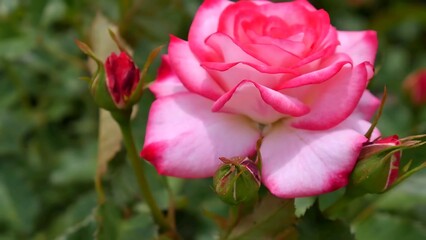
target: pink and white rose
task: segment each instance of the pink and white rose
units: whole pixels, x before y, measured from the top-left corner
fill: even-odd
[[[157,98],[150,111],[145,142],[141,155],[155,166],[160,174],[185,178],[211,177],[221,164],[219,157],[244,157],[256,154],[256,141],[263,137],[260,152],[262,156],[262,183],[276,196],[288,198],[309,196],[330,192],[346,185],[363,144],[367,140],[363,135],[371,125],[368,121],[380,102],[365,89],[374,72],[373,66],[377,48],[377,37],[375,31],[338,31],[330,23],[329,15],[323,10],[317,10],[306,0],[278,3],[266,1],[251,1],[205,0],[197,12],[191,27],[187,41],[171,36],[167,55],[163,56],[157,79],[150,88]]]

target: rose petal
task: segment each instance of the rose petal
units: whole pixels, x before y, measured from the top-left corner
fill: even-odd
[[[317,85],[313,85],[301,90],[298,99],[300,99],[305,96],[304,102],[311,108],[311,112],[309,114],[293,119],[292,126],[297,128],[313,130],[324,130],[335,126],[344,120],[353,112],[359,101],[366,87],[368,80],[367,81],[366,64],[361,64],[352,68],[351,66],[345,65],[338,74],[326,82]]]
[[[178,177],[191,178],[211,177],[221,163],[219,157],[249,156],[255,153],[256,143],[260,135],[256,125],[244,117],[222,113],[215,113],[211,112],[212,101],[192,93],[182,93],[156,100],[151,107],[147,128],[147,132],[144,147],[140,155],[152,163],[160,174]]]
[[[218,31],[239,40],[238,32],[235,32],[236,28],[239,24],[236,23],[237,20],[244,20],[243,18],[251,19],[254,14],[255,16],[256,12],[258,6],[256,5],[256,1],[240,1],[236,3],[231,5],[230,5],[221,13],[218,26]],[[239,19],[235,16],[240,14]]]
[[[311,196],[330,192],[340,188],[346,185],[348,180],[348,176],[353,168],[363,144],[366,140],[364,136],[351,129],[337,127],[324,131],[314,131],[295,129],[284,123],[279,123],[271,129],[264,137],[260,151],[262,155],[262,181],[269,190],[276,196],[286,198],[291,198]]]
[[[243,51],[240,46],[237,45],[229,36],[222,33],[216,33],[209,36],[206,40],[206,44],[212,48],[221,58],[222,62],[230,63],[235,62],[246,62],[258,65],[265,65],[264,63],[248,54],[248,53]]]
[[[286,69],[276,69],[269,67],[260,66],[242,62],[238,63],[216,63],[206,62],[201,65],[207,70],[207,71],[226,92],[232,89],[243,80],[251,80],[261,85],[274,89],[279,86],[280,82],[288,80],[296,74],[292,72],[286,72]]]
[[[381,101],[373,95],[370,91],[366,90],[365,90],[355,111],[360,112],[365,120],[370,120],[373,116],[377,109],[379,108]]]
[[[308,2],[310,1],[304,0],[297,0],[295,1],[294,2],[294,3],[304,7],[306,9],[312,12],[317,10],[313,5]]]
[[[171,38],[168,51],[169,51],[170,64],[178,77],[183,84],[188,90],[199,94],[210,99],[214,100],[221,96],[224,92],[220,87],[208,74],[200,65],[198,61],[191,51],[189,47],[187,42],[173,36]]]
[[[355,111],[355,112],[341,123],[338,126],[345,128],[349,128],[354,130],[363,135],[365,135],[371,126],[371,124],[369,121],[365,120],[364,119],[363,115],[359,112]],[[370,139],[373,140],[381,136],[379,129],[375,128]]]
[[[277,46],[278,45],[264,44],[247,44],[242,46],[245,52],[267,64],[273,66],[278,66],[282,68],[286,68],[294,66],[297,63],[301,61],[300,57]]]
[[[282,81],[282,84],[278,87],[281,89],[288,88],[292,88],[305,85],[312,84],[316,84],[321,83],[328,80],[334,76],[339,73],[345,64],[351,63],[351,61],[346,55],[342,54],[336,54],[326,60],[319,66],[317,70],[302,74],[301,72],[300,76],[293,78],[287,81]],[[308,69],[303,69],[306,70]]]
[[[188,41],[191,49],[197,56],[199,58],[203,60],[207,60],[203,57],[210,56],[210,50],[205,45],[205,39],[210,35],[218,31],[219,17],[225,8],[233,4],[231,1],[223,0],[205,0],[198,10],[191,25],[188,37]]]
[[[341,45],[336,48],[336,52],[339,52],[347,54],[351,57],[354,64],[354,66],[367,61],[372,65],[368,67],[368,78],[370,79],[374,74],[373,68],[378,46],[377,32],[369,30],[371,31],[338,31],[338,38]]]
[[[245,115],[257,122],[266,124],[271,123],[283,117],[290,116],[301,116],[309,112],[309,108],[301,102],[294,98],[287,96],[249,80],[244,80],[233,89],[225,94],[214,103],[212,110]]]
[[[167,96],[183,92],[189,92],[183,85],[178,78],[170,66],[169,57],[168,55],[162,55],[162,62],[159,68],[156,80],[152,84],[149,88],[154,94],[158,98]]]

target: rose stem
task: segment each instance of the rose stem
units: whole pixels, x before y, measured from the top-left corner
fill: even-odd
[[[133,138],[133,136],[130,125],[130,120],[128,119],[125,120],[119,119],[123,121],[118,121],[123,137],[124,143],[133,169],[136,176],[140,191],[150,209],[150,210],[155,222],[159,225],[161,229],[166,230],[173,230],[170,224],[166,219],[158,206],[152,194],[145,175],[144,171],[144,167],[137,153]]]

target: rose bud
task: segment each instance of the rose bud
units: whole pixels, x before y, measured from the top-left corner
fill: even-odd
[[[114,52],[107,58],[105,63],[106,77],[106,84],[109,92],[117,108],[122,109],[127,108],[135,103],[129,101],[131,96],[136,88],[140,80],[140,72],[132,60],[125,52],[121,52],[118,56]]]
[[[248,158],[243,158],[237,157],[230,160],[225,158],[220,158],[224,163],[216,172],[213,179],[214,188],[220,199],[229,204],[235,205],[240,203],[247,202],[255,199],[260,186],[260,175],[256,163]]]
[[[358,161],[350,177],[350,182],[347,188],[347,194],[350,196],[359,196],[368,193],[382,193],[394,186],[398,179],[412,174],[414,172],[400,172],[400,162],[403,149],[413,148],[424,144],[416,139],[424,136],[415,136],[403,139],[399,139],[397,135],[384,138],[379,138],[371,142],[367,142],[363,147],[359,156]]]
[[[422,105],[426,103],[426,69],[421,69],[416,72],[410,75],[405,79],[403,84],[403,88],[406,92],[410,98],[411,102],[415,105],[418,106]]]
[[[141,73],[132,60],[125,52],[122,52],[117,56],[114,52],[106,59],[105,64],[96,55],[88,45],[76,39],[76,43],[80,50],[86,54],[95,61],[97,68],[96,72],[88,80],[90,84],[90,90],[93,97],[98,106],[112,112],[117,112],[117,110],[127,110],[140,99],[142,91]],[[161,48],[157,48],[152,51],[144,67],[144,71],[148,68],[152,61],[158,53]]]

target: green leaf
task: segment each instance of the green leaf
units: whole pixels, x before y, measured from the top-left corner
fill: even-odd
[[[0,174],[0,226],[5,226],[14,232],[24,236],[32,231],[34,226],[34,220],[40,209],[40,203],[36,197],[35,193],[31,189],[26,178],[17,172],[9,168],[14,165],[3,165],[6,169],[1,169]]]
[[[97,221],[97,229],[95,234],[95,238],[101,240],[113,240],[117,239],[118,233],[118,228],[121,218],[119,209],[113,204],[107,201],[98,206],[96,217]]]
[[[96,198],[95,194],[91,193],[86,193],[88,194],[81,195],[78,199],[68,206],[66,210],[60,212],[60,213],[56,218],[56,215],[54,219],[49,227],[48,231],[43,233],[46,237],[46,239],[71,240],[85,239],[88,236],[93,236],[95,229],[95,220]]]
[[[64,185],[76,183],[84,183],[91,182],[93,178],[93,174],[95,170],[95,162],[91,160],[94,159],[96,155],[94,144],[85,148],[78,152],[69,150],[64,151],[58,154],[59,166],[51,173],[50,178],[51,182],[55,185]]]
[[[356,239],[363,240],[397,240],[401,239],[408,240],[413,240],[426,239],[426,230],[422,224],[418,222],[397,215],[391,214],[381,213],[377,213],[356,227]]]
[[[144,239],[149,240],[158,238],[158,228],[155,224],[149,212],[145,212],[138,215],[127,221],[122,221],[119,227],[119,235],[118,239],[123,240],[137,240]]]
[[[307,197],[303,198],[296,198],[295,201],[295,215],[298,217],[303,216],[308,208],[309,208],[315,203],[316,197]]]
[[[353,235],[350,231],[349,226],[339,220],[330,220],[325,218],[320,211],[318,202],[317,202],[309,209],[308,209],[303,217],[297,225],[297,228],[299,232],[300,240],[348,240],[355,239]]]
[[[292,226],[296,219],[294,213],[295,209],[293,200],[277,198],[271,195],[267,195],[257,205],[252,213],[242,218],[230,234],[230,239],[238,240],[251,239],[263,239],[266,237],[273,237],[277,236],[283,232],[288,228]]]

